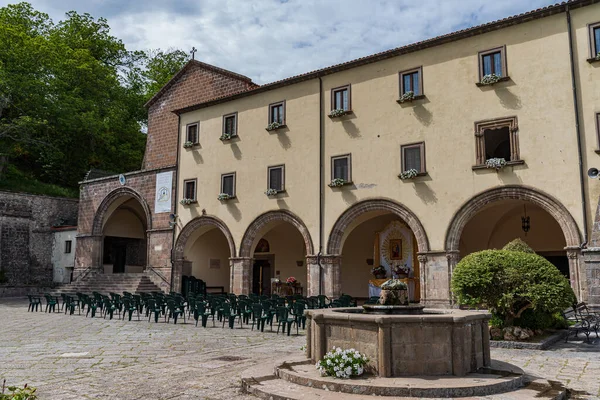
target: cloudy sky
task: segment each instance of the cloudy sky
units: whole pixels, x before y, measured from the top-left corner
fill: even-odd
[[[457,30],[513,15],[551,4],[551,0],[339,0],[69,0],[29,0],[36,9],[48,13],[55,23],[64,18],[64,13],[70,10],[106,18],[115,36],[123,40],[129,50],[179,48],[189,50],[194,46],[198,49],[196,59],[243,74],[262,84]],[[2,6],[14,1],[0,0]]]

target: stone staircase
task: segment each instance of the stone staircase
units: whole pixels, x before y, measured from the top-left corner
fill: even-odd
[[[69,284],[59,286],[53,292],[57,295],[61,293],[70,294],[75,294],[76,292],[91,293],[95,291],[103,294],[107,294],[111,292],[122,294],[122,292],[139,293],[147,292],[162,291],[158,286],[153,283],[146,273],[132,273],[110,274],[103,274],[91,273],[83,279]]]

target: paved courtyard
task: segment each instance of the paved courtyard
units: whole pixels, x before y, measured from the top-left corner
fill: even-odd
[[[266,331],[262,333],[245,329],[222,329],[218,323],[216,328],[196,328],[193,323],[183,324],[148,323],[146,319],[129,321],[93,319],[78,315],[70,316],[62,314],[27,313],[27,301],[0,299],[0,381],[5,378],[8,384],[20,385],[27,383],[37,388],[41,399],[252,399],[239,391],[241,372],[255,365],[300,355],[305,339],[303,332],[298,336],[284,336]],[[558,344],[548,351],[492,349],[492,358],[513,363],[535,376],[558,381],[575,390],[586,392],[578,398],[600,399],[600,338],[589,344],[580,341]]]

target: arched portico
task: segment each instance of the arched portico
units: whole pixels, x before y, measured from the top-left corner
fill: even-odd
[[[581,296],[579,261],[581,238],[579,229],[574,219],[567,209],[555,198],[537,189],[525,186],[510,185],[494,188],[481,193],[468,200],[454,215],[447,229],[445,241],[445,246],[451,271],[460,258],[467,254],[460,254],[461,242],[465,228],[472,219],[482,212],[489,209],[497,203],[513,204],[517,201],[525,205],[529,204],[542,210],[557,223],[564,237],[565,248],[569,266],[569,276],[575,293]]]
[[[410,289],[416,291],[415,300],[424,299],[424,276],[427,260],[424,255],[430,250],[428,238],[424,228],[416,215],[405,206],[390,199],[368,199],[352,205],[338,217],[331,231],[327,244],[327,255],[320,260],[324,268],[322,279],[323,290],[326,295],[336,297],[343,292],[349,292],[357,297],[366,297],[369,291],[370,267],[375,262],[387,265],[388,270],[392,264],[400,263],[411,267],[410,282],[415,285]],[[397,257],[387,257],[387,253],[382,253],[384,247],[391,251],[391,242],[401,250]],[[349,284],[358,281],[361,287]],[[344,246],[347,241],[351,243],[349,248]]]
[[[215,286],[213,282],[206,278],[207,275],[227,275],[227,283],[223,285],[226,291],[231,290],[231,270],[230,259],[235,257],[236,251],[234,239],[229,229],[224,222],[217,218],[212,216],[203,215],[193,219],[185,225],[177,237],[173,251],[174,260],[172,289],[178,291],[181,287],[181,281],[184,269],[188,269],[187,274],[193,274],[195,270],[201,270],[203,274],[199,278],[204,278],[208,286]],[[219,261],[212,265],[192,265],[194,261],[198,263],[198,257],[202,257],[202,263],[208,263],[211,258]],[[207,274],[205,270],[215,267],[219,270]]]
[[[270,278],[277,278],[284,280],[290,276],[296,277],[301,285],[305,295],[307,294],[309,281],[307,276],[306,257],[313,254],[314,248],[310,233],[303,221],[295,214],[287,210],[272,210],[259,215],[248,227],[244,233],[240,247],[239,258],[234,261],[233,286],[235,291],[241,293],[261,292],[260,295],[271,291]],[[257,246],[262,239],[270,243],[269,249],[260,251]]]

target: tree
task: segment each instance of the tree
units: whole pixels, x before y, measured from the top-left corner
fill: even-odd
[[[576,302],[576,298],[568,281],[555,266],[544,258],[535,254],[518,251],[496,250],[486,250],[473,253],[463,258],[454,269],[451,285],[453,292],[457,297],[459,304],[474,306],[487,306],[492,314],[504,319],[505,326],[509,326],[527,310],[552,314],[563,310]]]
[[[72,11],[67,13],[65,19],[56,24],[46,14],[36,11],[28,2],[0,7],[0,85],[0,172],[7,160],[38,179],[74,188],[90,167],[119,172],[139,169],[142,161],[146,138],[142,131],[148,117],[142,105],[179,70],[186,60],[186,53],[180,50],[156,51],[149,53],[128,51],[122,41],[111,35],[108,21]]]
[[[503,250],[512,251],[517,251],[526,253],[535,254],[534,250],[525,242],[519,238],[517,238],[506,244],[503,248]]]

